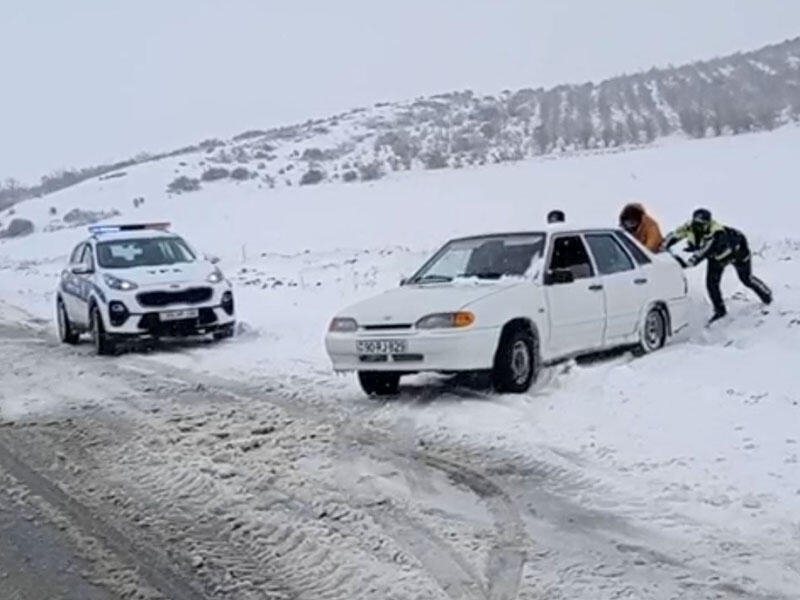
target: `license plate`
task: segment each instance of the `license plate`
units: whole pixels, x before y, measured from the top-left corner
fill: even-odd
[[[379,355],[402,354],[407,352],[407,342],[404,340],[360,340],[356,342],[357,352],[362,355]]]
[[[189,319],[196,319],[199,315],[198,309],[185,309],[183,310],[178,310],[163,312],[160,313],[160,319],[163,321],[169,321]]]

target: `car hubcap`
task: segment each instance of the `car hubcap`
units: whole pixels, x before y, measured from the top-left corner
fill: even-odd
[[[646,343],[650,349],[655,349],[660,346],[663,335],[663,321],[660,314],[656,312],[652,312],[648,315],[645,330]]]
[[[527,379],[529,375],[531,367],[531,361],[529,349],[527,345],[524,341],[518,341],[513,345],[511,360],[511,370],[515,383],[520,384],[524,383]]]

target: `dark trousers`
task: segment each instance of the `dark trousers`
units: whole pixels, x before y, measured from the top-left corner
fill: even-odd
[[[772,292],[766,284],[752,274],[752,263],[749,249],[746,245],[736,250],[733,262],[724,262],[708,259],[706,283],[709,296],[713,305],[715,314],[725,314],[726,310],[720,287],[721,278],[725,268],[729,264],[733,265],[741,282],[747,287],[756,293],[762,302],[769,304],[772,299]]]

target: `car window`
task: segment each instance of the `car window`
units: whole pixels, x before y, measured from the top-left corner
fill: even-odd
[[[85,244],[81,258],[80,263],[92,269],[94,268],[94,263],[92,250],[91,245]]]
[[[616,239],[610,234],[588,234],[586,238],[596,262],[599,273],[603,275],[608,275],[634,269],[634,263]]]
[[[651,260],[639,246],[628,236],[621,232],[616,232],[617,239],[622,242],[634,259],[639,265],[650,264]]]
[[[445,282],[460,278],[499,279],[508,276],[524,276],[530,268],[534,259],[543,254],[545,236],[539,232],[530,234],[511,234],[464,239],[451,241],[444,247],[413,276],[408,283],[437,282]]]
[[[80,243],[75,247],[70,256],[69,262],[72,264],[77,264],[80,262],[82,254],[84,248],[84,244]]]
[[[563,236],[556,238],[553,242],[553,248],[549,268],[551,271],[558,270],[567,270],[571,271],[575,279],[589,278],[594,276],[593,268],[586,248],[580,236]]]
[[[166,237],[164,238],[139,238],[101,242],[97,244],[98,262],[103,268],[117,269],[148,266],[146,267],[171,265],[179,263],[187,263],[195,260],[195,256],[188,246],[180,237]]]

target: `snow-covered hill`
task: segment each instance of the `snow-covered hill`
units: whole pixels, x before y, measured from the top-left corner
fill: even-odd
[[[315,399],[323,411],[368,414],[371,422],[387,428],[402,428],[424,444],[458,446],[478,463],[506,456],[557,470],[557,486],[542,475],[542,490],[565,496],[596,516],[613,515],[652,533],[650,542],[684,564],[729,576],[744,592],[791,598],[800,588],[799,454],[800,392],[794,372],[800,349],[800,237],[797,233],[796,167],[800,128],[791,125],[773,132],[689,142],[672,141],[635,152],[599,154],[557,159],[531,159],[476,169],[424,171],[357,186],[332,185],[260,189],[252,184],[208,185],[193,194],[167,195],[163,190],[179,165],[164,161],[132,167],[125,177],[89,181],[59,193],[17,205],[15,216],[32,220],[37,232],[27,237],[0,242],[0,296],[3,316],[38,323],[50,319],[57,276],[69,249],[86,234],[83,227],[66,227],[61,216],[74,209],[118,214],[116,221],[169,220],[200,249],[221,256],[223,269],[236,284],[242,330],[229,344],[167,348],[146,358],[185,368],[261,382],[275,393]],[[410,382],[398,400],[379,406],[363,398],[352,379],[332,376],[321,343],[328,319],[341,305],[393,286],[448,237],[459,234],[539,228],[548,209],[565,208],[570,222],[612,224],[623,202],[642,200],[668,230],[701,205],[711,208],[720,220],[745,230],[756,250],[754,270],[775,288],[775,304],[765,312],[729,273],[723,284],[732,318],[707,332],[698,326],[662,352],[636,361],[625,355],[609,361],[548,371],[530,396],[492,397],[432,378]],[[537,512],[526,516],[541,542],[581,555],[578,561],[591,561],[591,548],[569,544],[558,531],[549,533]],[[560,573],[576,597],[597,597],[597,575]],[[3,399],[1,409],[6,416],[49,411],[53,407],[17,397]],[[698,325],[707,314],[702,268],[690,273]],[[539,570],[524,574],[546,590],[548,578]],[[97,360],[77,349],[89,369]],[[601,535],[604,525],[592,522],[592,535]],[[611,540],[623,535],[609,523]],[[141,359],[122,355],[117,361]]]
[[[701,62],[616,77],[596,84],[561,85],[551,89],[506,90],[494,96],[481,96],[467,90],[400,102],[384,102],[329,117],[269,130],[252,129],[226,140],[211,138],[194,145],[155,155],[143,154],[126,161],[49,174],[31,188],[0,186],[0,207],[19,199],[50,193],[92,178],[121,178],[138,165],[154,163],[165,173],[158,187],[130,190],[132,197],[188,193],[204,188],[228,195],[232,185],[263,191],[289,186],[372,181],[410,170],[462,169],[522,160],[536,156],[556,156],[586,151],[609,152],[645,145],[669,136],[701,138],[769,130],[800,118],[800,37],[756,50]]]

